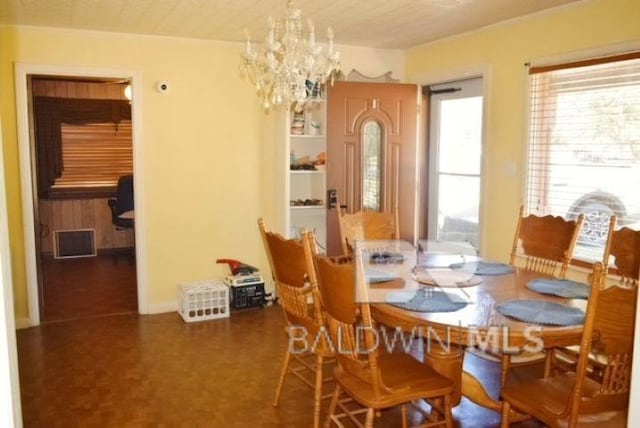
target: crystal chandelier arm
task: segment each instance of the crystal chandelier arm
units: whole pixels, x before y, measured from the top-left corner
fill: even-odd
[[[244,30],[246,40],[245,45],[245,53],[247,57],[250,57],[252,52],[251,51],[251,42],[249,30],[246,27]]]
[[[334,53],[334,35],[333,31],[331,27],[327,28],[328,48],[328,52],[330,56]]]
[[[309,32],[309,48],[312,52],[315,46],[315,28],[313,23],[310,18],[306,21],[308,22]]]
[[[270,15],[268,18],[268,30],[266,40],[266,45],[268,46],[272,46],[274,41],[274,37],[275,23],[272,17]]]
[[[243,54],[241,54],[245,61],[244,67],[246,68],[250,66],[250,64],[254,62],[257,58],[257,54],[252,48],[249,31],[245,28],[244,32],[246,37],[245,46],[245,50]]]

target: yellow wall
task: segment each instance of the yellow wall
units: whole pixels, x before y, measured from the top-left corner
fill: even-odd
[[[10,227],[17,317],[27,317],[19,179],[12,62],[139,70],[142,75],[143,91],[141,95],[144,162],[144,192],[149,303],[156,304],[176,301],[176,283],[220,275],[225,271],[213,263],[217,257],[235,258],[264,266],[264,257],[255,222],[260,212],[260,172],[261,146],[258,141],[262,115],[250,86],[238,77],[238,49],[237,45],[164,38],[138,37],[114,34],[30,28],[3,28],[0,33],[3,50],[2,63],[2,110]],[[154,91],[155,81],[166,80],[172,86],[165,96]]]
[[[252,87],[239,76],[240,44],[196,40],[45,28],[0,26],[0,114],[2,125],[16,318],[28,317],[25,272],[13,66],[14,62],[95,68],[112,68],[139,71],[142,77],[142,120],[143,174],[149,302],[152,310],[161,310],[176,301],[176,283],[221,276],[227,273],[227,266],[214,264],[217,258],[235,258],[262,268],[266,276],[270,276],[255,220],[260,216],[271,217],[273,209],[270,195],[278,191],[274,186],[273,164],[274,148],[273,115],[265,115],[259,106]],[[382,52],[372,62],[378,74],[404,66],[402,52]],[[162,95],[155,91],[155,83],[160,80],[170,82],[170,93]],[[346,48],[357,53],[359,48]]]
[[[607,46],[629,43],[640,49],[640,2],[636,0],[601,0],[581,2],[487,28],[483,30],[409,49],[407,53],[406,77],[409,82],[432,83],[451,77],[460,78],[466,70],[485,70],[488,87],[487,124],[484,157],[484,250],[488,257],[505,260],[509,252],[519,205],[523,197],[524,174],[523,170],[526,142],[527,75],[524,63],[530,61],[567,57],[602,49],[607,50]],[[515,177],[505,173],[505,162],[515,162],[517,170]]]

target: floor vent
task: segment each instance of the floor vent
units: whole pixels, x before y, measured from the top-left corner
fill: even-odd
[[[60,230],[54,231],[54,255],[55,259],[66,258],[89,257],[96,256],[95,235],[95,229],[78,229],[74,230]]]

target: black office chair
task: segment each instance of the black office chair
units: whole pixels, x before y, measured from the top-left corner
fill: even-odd
[[[117,230],[124,230],[133,229],[135,224],[134,216],[130,216],[122,217],[122,214],[129,212],[133,213],[134,208],[133,175],[126,175],[120,177],[118,181],[115,198],[108,199],[107,202],[112,214],[112,223]],[[126,253],[132,263],[135,259],[135,251],[131,251],[127,248]],[[118,252],[113,252],[114,263],[117,263],[118,257]]]
[[[118,229],[129,229],[134,227],[134,218],[124,218],[120,217],[123,213],[134,210],[133,187],[133,174],[119,177],[116,193],[116,197],[112,198],[107,201],[112,213],[112,224]]]

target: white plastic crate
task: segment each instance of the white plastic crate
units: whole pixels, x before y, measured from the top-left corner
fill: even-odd
[[[179,312],[185,322],[191,322],[229,317],[229,291],[227,286],[220,280],[211,280],[209,281],[202,281],[183,284],[179,284],[180,301]]]

